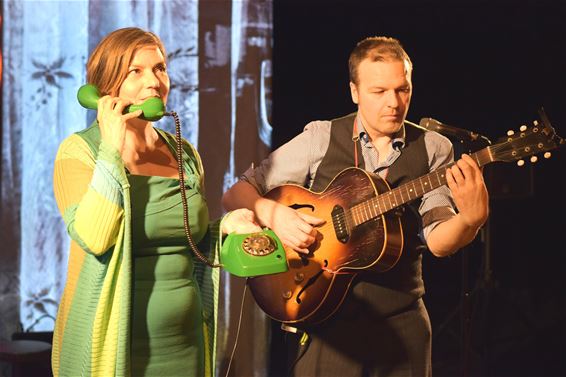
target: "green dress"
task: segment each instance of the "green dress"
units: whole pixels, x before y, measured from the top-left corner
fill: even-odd
[[[179,189],[179,179],[154,176],[128,175],[131,188],[133,271],[133,291],[131,348],[132,376],[204,376],[204,348],[201,295],[194,274],[194,266],[191,252],[183,228],[183,213]],[[195,242],[199,242],[206,234],[208,223],[208,211],[204,197],[187,183],[186,188],[189,207],[189,221]]]

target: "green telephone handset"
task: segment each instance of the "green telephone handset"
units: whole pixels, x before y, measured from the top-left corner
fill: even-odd
[[[142,119],[150,121],[156,121],[160,119],[165,115],[167,115],[163,101],[159,98],[155,97],[151,97],[141,104],[128,106],[124,111],[124,113],[136,111],[141,109],[143,113],[139,117]],[[87,84],[80,87],[77,94],[77,98],[79,102],[83,107],[96,110],[97,108],[97,102],[101,95],[97,87],[91,84]]]

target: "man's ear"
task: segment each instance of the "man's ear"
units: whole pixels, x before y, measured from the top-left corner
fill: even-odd
[[[355,84],[352,82],[350,82],[350,88],[352,100],[357,106],[358,103],[358,92],[356,84]]]

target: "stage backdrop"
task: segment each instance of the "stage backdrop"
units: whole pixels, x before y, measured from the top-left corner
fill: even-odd
[[[220,197],[224,191],[247,166],[260,161],[270,148],[271,128],[268,121],[271,107],[270,95],[272,32],[271,2],[258,0],[195,1],[29,1],[9,0],[3,2],[2,15],[3,48],[1,201],[2,252],[0,259],[0,338],[8,338],[20,325],[25,330],[51,330],[65,279],[69,241],[53,197],[52,182],[53,162],[59,143],[70,134],[86,127],[96,115],[80,107],[76,100],[77,88],[85,82],[85,63],[91,51],[104,35],[120,27],[137,26],[157,33],[164,40],[172,86],[168,107],[181,115],[184,136],[199,148],[205,166],[207,194],[211,217],[221,216]],[[239,375],[264,374],[267,327],[265,318],[248,297],[236,360],[232,366]],[[226,329],[220,343],[222,371],[233,345],[244,281],[223,274],[224,296],[221,315]],[[173,119],[163,119],[155,125],[173,131]]]

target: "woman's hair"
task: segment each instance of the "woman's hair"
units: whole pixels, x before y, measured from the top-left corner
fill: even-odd
[[[87,65],[87,82],[96,86],[102,95],[117,95],[120,87],[127,75],[129,66],[135,53],[141,48],[147,46],[157,46],[165,58],[166,54],[163,44],[157,35],[148,31],[133,27],[129,27],[116,30],[106,36],[96,47],[89,58]]]
[[[351,53],[349,59],[349,69],[350,81],[357,85],[358,83],[358,68],[363,59],[369,58],[372,62],[392,60],[404,61],[411,70],[412,68],[412,63],[409,57],[398,40],[394,38],[381,36],[374,37],[369,37],[359,42]]]

